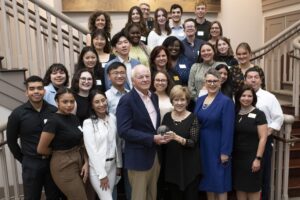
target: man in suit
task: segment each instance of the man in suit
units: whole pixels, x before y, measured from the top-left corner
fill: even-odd
[[[158,96],[150,92],[149,90],[151,82],[151,76],[150,69],[143,65],[137,65],[132,71],[132,77],[133,89],[122,97],[119,102],[116,113],[118,133],[125,141],[124,166],[128,171],[128,175],[132,190],[131,195],[131,200],[156,200],[157,186],[157,182],[160,169],[160,165],[158,159],[157,145],[168,143],[164,138],[164,137],[156,133],[156,131],[160,123],[160,114],[158,104]]]

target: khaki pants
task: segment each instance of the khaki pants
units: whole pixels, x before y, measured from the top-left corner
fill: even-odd
[[[80,147],[75,147],[69,150],[59,151],[53,151],[53,152],[50,164],[50,168],[53,179],[56,184],[62,192],[66,195],[67,199],[72,200],[87,200],[84,184],[80,175],[81,169],[83,164],[81,156],[79,151]]]
[[[130,184],[132,189],[131,196],[131,200],[156,200],[157,192],[157,183],[160,170],[160,163],[159,165],[157,154],[156,154],[152,168],[146,171],[142,171],[128,170],[128,175]]]

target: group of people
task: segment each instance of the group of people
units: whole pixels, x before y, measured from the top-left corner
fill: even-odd
[[[237,46],[235,57],[229,39],[223,36],[222,24],[218,21],[210,22],[205,18],[207,4],[203,1],[197,1],[195,5],[196,19],[188,18],[181,24],[182,8],[179,4],[173,4],[170,9],[170,20],[167,11],[163,8],[158,8],[154,13],[154,18],[150,17],[150,6],[146,3],[130,8],[128,15],[128,21],[121,31],[111,36],[112,23],[108,13],[99,10],[90,16],[89,23],[90,32],[87,36],[86,46],[81,50],[71,81],[68,70],[61,63],[54,63],[48,69],[43,79],[37,76],[30,76],[25,82],[28,101],[13,111],[8,120],[7,129],[7,139],[8,145],[15,158],[22,163],[22,174],[25,199],[40,199],[43,187],[47,199],[64,199],[81,200],[98,198],[104,200],[117,199],[117,186],[121,177],[127,200],[195,200],[199,199],[199,191],[206,192],[208,200],[226,200],[230,191],[235,190],[238,200],[259,200],[261,191],[264,200],[269,200],[272,142],[272,132],[280,130],[283,120],[283,113],[275,96],[265,90],[264,74],[262,68],[251,63],[251,48],[245,41]]]

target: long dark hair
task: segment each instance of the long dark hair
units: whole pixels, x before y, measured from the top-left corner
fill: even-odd
[[[168,71],[158,71],[154,72],[154,73],[152,77],[152,79],[151,88],[150,86],[151,91],[155,92],[156,90],[154,86],[154,83],[156,75],[160,73],[166,76],[167,80],[167,84],[166,93],[169,97],[170,93],[170,92],[174,85],[174,84],[173,80],[172,80],[167,72]]]
[[[180,55],[184,53],[185,49],[183,44],[177,37],[173,36],[170,36],[168,37],[163,41],[162,46],[166,47],[167,48],[169,47],[167,46],[174,45],[175,41],[178,41],[180,45],[180,51],[179,53]]]
[[[148,31],[145,20],[144,20],[142,11],[139,6],[134,6],[132,7],[131,7],[128,13],[128,20],[125,26],[128,26],[130,24],[136,24],[140,29],[143,36],[146,36],[148,33]],[[132,14],[134,10],[137,10],[138,14],[139,12],[140,18],[140,22],[137,23],[132,21]]]
[[[162,11],[164,16],[166,19],[165,30],[167,31],[167,35],[171,34],[171,29],[169,25],[168,15],[167,11],[163,8],[158,8],[155,10],[154,17],[154,30],[158,35],[162,35],[162,31],[161,33],[160,27],[157,21],[158,16],[158,12],[161,11]]]
[[[248,90],[252,92],[253,98],[252,106],[255,106],[257,102],[257,97],[256,93],[252,87],[248,85],[243,85],[243,86],[239,88],[239,89],[235,94],[235,108],[236,114],[238,114],[241,108],[241,106],[240,99],[243,93]]]
[[[202,44],[199,49],[199,54],[197,60],[198,63],[202,63],[203,61],[202,57],[201,56],[201,50],[205,44],[206,45],[207,45],[211,47],[214,53],[214,55],[215,57],[216,52],[214,46],[210,43],[206,42]],[[213,58],[214,60],[214,56]]]
[[[95,48],[93,42],[94,39],[99,36],[103,37],[105,39],[106,43],[103,50],[106,53],[111,53],[111,50],[110,39],[108,35],[104,30],[98,29],[94,31],[91,35],[91,46]]]
[[[82,68],[75,72],[75,73],[72,79],[71,85],[71,89],[72,89],[74,93],[78,93],[79,91],[79,82],[81,75],[83,72],[87,72],[91,74],[93,81],[92,85],[91,90],[95,88],[96,84],[96,82],[93,72],[92,73],[89,69],[85,68]]]
[[[95,132],[97,129],[97,125],[96,125],[99,119],[95,111],[94,110],[92,104],[93,106],[93,100],[96,95],[99,94],[103,95],[106,99],[107,101],[107,98],[104,92],[103,92],[99,90],[95,89],[91,91],[88,97],[90,106],[90,117],[92,121],[94,129]],[[108,112],[105,113],[108,115]]]
[[[79,56],[77,64],[75,68],[75,72],[79,70],[79,69],[86,68],[85,64],[84,63],[83,58],[86,53],[90,51],[94,53],[96,56],[96,63],[93,69],[93,72],[96,79],[103,79],[101,78],[105,75],[104,74],[101,63],[99,62],[99,58],[97,53],[93,46],[87,46],[85,47],[83,47]]]
[[[229,69],[227,65],[225,64],[218,64],[215,68],[218,72],[221,69],[225,69],[227,72],[227,76],[228,74],[227,80],[223,83],[221,85],[221,92],[225,95],[232,99],[233,93],[232,87],[231,84],[231,74]]]
[[[57,92],[54,98],[56,101],[59,101],[60,97],[64,94],[72,94],[74,98],[73,92],[70,88],[64,87],[60,87],[57,91]]]
[[[151,73],[153,73],[158,70],[157,69],[155,62],[155,59],[157,56],[161,51],[165,51],[165,52],[167,56],[167,60],[168,60],[166,65],[166,69],[167,71],[171,69],[172,67],[170,60],[170,55],[166,47],[162,46],[157,46],[151,51],[150,58],[150,65]]]

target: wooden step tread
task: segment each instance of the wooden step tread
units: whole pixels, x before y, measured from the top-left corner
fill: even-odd
[[[289,189],[300,189],[300,177],[291,177],[289,180],[289,187],[288,185]]]
[[[295,169],[299,168],[300,170],[300,158],[295,158],[297,159],[290,159],[289,166],[289,168]]]
[[[272,93],[275,94],[287,95],[292,96],[293,95],[293,91],[285,90],[272,90]]]

